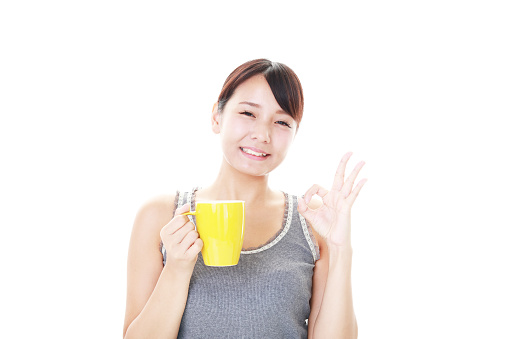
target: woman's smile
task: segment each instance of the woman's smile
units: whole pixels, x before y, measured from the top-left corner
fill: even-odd
[[[259,149],[252,147],[240,147],[240,149],[244,155],[250,159],[261,161],[265,160],[266,158],[270,156],[270,154],[266,153],[263,151]]]
[[[290,126],[297,126],[297,122],[287,113],[278,104],[267,81],[263,75],[257,75],[250,78],[239,85],[221,113],[215,107],[212,118],[214,132],[221,135],[224,157],[225,161],[234,168],[246,174],[254,176],[261,176],[266,175],[276,168],[284,159],[295,135],[296,129]]]

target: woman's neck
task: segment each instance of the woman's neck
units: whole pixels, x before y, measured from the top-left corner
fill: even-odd
[[[211,185],[199,191],[197,195],[197,199],[228,200],[243,200],[248,204],[252,204],[257,202],[264,201],[274,196],[274,192],[272,192],[268,186],[268,175],[260,176],[253,176],[238,171],[223,159],[223,161],[217,177]]]

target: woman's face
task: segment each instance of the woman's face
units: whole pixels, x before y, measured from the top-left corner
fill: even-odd
[[[244,173],[256,176],[266,175],[278,166],[284,159],[296,133],[297,123],[291,116],[283,111],[277,102],[268,84],[263,75],[257,75],[250,78],[237,87],[233,95],[224,107],[222,114],[218,112],[215,104],[212,120],[214,132],[221,135],[221,141],[225,159],[231,166]]]

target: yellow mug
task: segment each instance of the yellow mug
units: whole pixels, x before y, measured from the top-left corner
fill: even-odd
[[[244,220],[244,201],[234,200],[219,200],[215,201],[197,201],[195,211],[184,213],[181,215],[194,215],[196,218],[196,228],[204,244],[202,250],[202,254],[205,266],[230,266],[237,265],[243,245],[245,221]]]

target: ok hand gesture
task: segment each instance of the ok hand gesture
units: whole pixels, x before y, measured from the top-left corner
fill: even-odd
[[[351,208],[361,189],[368,179],[363,179],[352,189],[356,177],[365,163],[364,161],[359,162],[345,181],[344,179],[346,165],[353,152],[348,152],[343,156],[337,169],[333,185],[330,192],[316,184],[307,191],[303,198],[299,198],[298,210],[308,221],[318,233],[321,236],[327,241],[328,246],[347,247],[351,247]],[[322,198],[323,203],[318,209],[311,209],[309,205],[311,199],[315,194]]]

